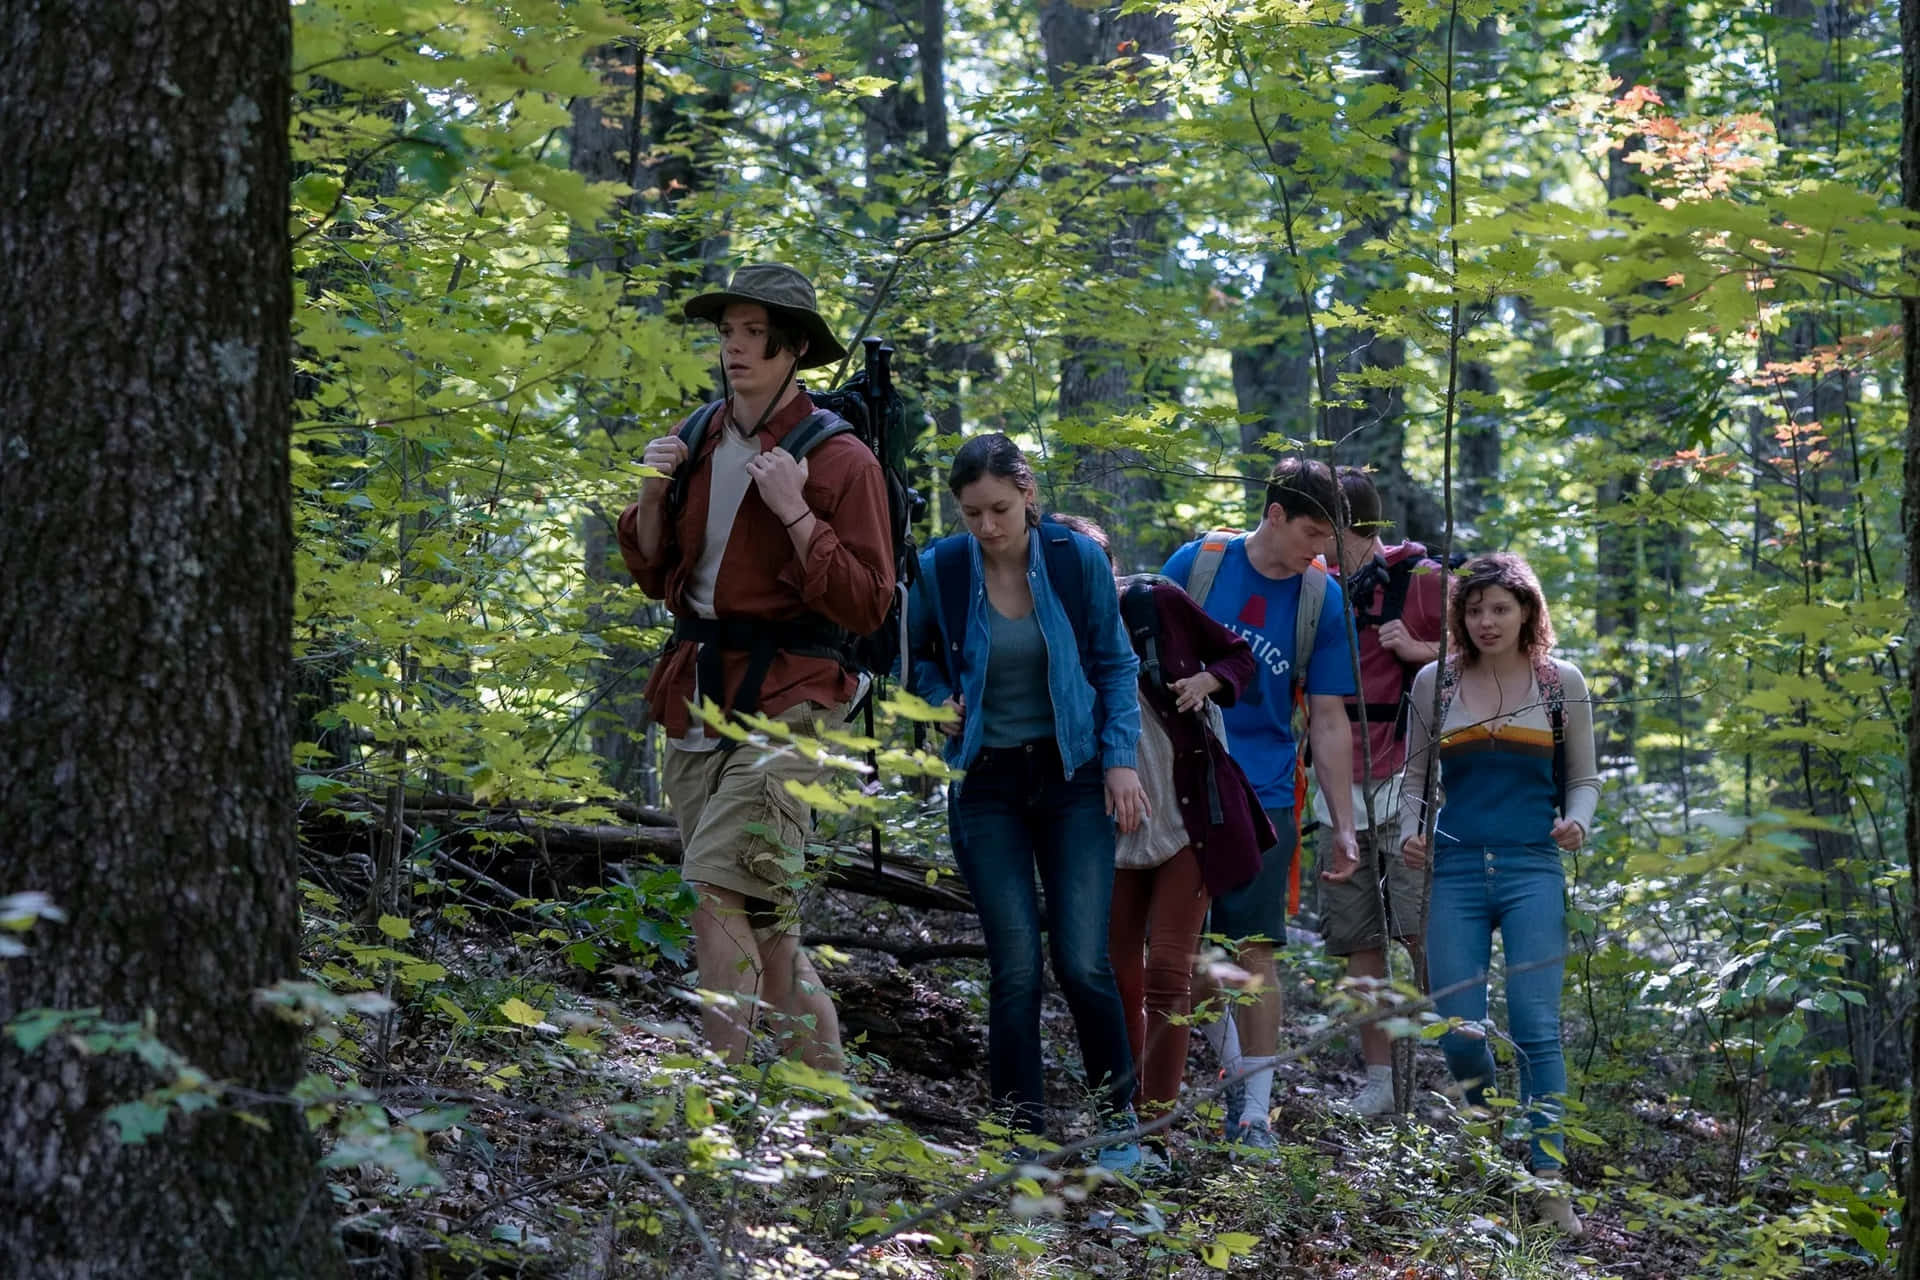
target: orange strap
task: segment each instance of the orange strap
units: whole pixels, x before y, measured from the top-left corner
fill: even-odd
[[[1301,745],[1297,740],[1293,792],[1296,842],[1289,875],[1287,915],[1291,917],[1299,912],[1301,893],[1301,869],[1304,845],[1302,816],[1307,802],[1308,779]],[[1304,692],[1296,685],[1294,689],[1295,724],[1303,723],[1306,704]]]

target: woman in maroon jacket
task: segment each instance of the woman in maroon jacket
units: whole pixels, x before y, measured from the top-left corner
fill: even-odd
[[[1126,1015],[1138,1082],[1136,1108],[1144,1120],[1166,1112],[1177,1099],[1187,1057],[1189,1032],[1182,1019],[1190,1013],[1193,964],[1211,896],[1241,887],[1258,874],[1261,852],[1275,841],[1275,833],[1247,778],[1229,756],[1209,703],[1229,706],[1256,671],[1256,659],[1246,641],[1213,620],[1171,579],[1149,574],[1119,579],[1123,620],[1141,663],[1139,687],[1143,711],[1138,770],[1152,806],[1148,820],[1134,831],[1117,836],[1115,882],[1109,933],[1111,958]],[[1056,518],[1107,548],[1108,538],[1098,525],[1077,516]]]

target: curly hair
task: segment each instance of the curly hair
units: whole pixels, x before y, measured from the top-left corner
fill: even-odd
[[[1555,645],[1555,634],[1546,600],[1536,574],[1522,557],[1512,553],[1500,552],[1478,556],[1466,562],[1453,579],[1448,611],[1449,637],[1466,665],[1472,665],[1481,655],[1467,628],[1465,616],[1468,604],[1488,587],[1501,587],[1512,594],[1526,613],[1519,638],[1519,649],[1534,661],[1545,657]]]

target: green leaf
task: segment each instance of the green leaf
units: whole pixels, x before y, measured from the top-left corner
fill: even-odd
[[[170,1109],[144,1100],[139,1100],[116,1105],[105,1112],[106,1121],[115,1126],[121,1143],[138,1146],[165,1129]]]
[[[7,1032],[23,1052],[30,1053],[36,1051],[48,1039],[70,1023],[97,1019],[102,1011],[96,1007],[82,1010],[70,1011],[51,1009],[36,1009],[25,1011],[7,1024]]]
[[[410,922],[405,918],[384,914],[379,917],[377,924],[379,931],[391,938],[398,940],[411,937],[413,932]]]
[[[528,1004],[517,997],[512,997],[496,1006],[500,1013],[511,1022],[524,1026],[536,1026],[545,1021],[546,1013]]]

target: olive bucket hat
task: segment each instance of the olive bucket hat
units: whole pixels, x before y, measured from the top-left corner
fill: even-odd
[[[744,266],[735,271],[726,290],[700,294],[686,303],[683,312],[688,319],[718,322],[727,306],[734,303],[759,303],[801,329],[808,341],[807,350],[797,363],[797,369],[810,369],[834,363],[846,355],[846,348],[837,340],[818,311],[815,291],[809,280],[798,270],[786,264],[770,263]]]

